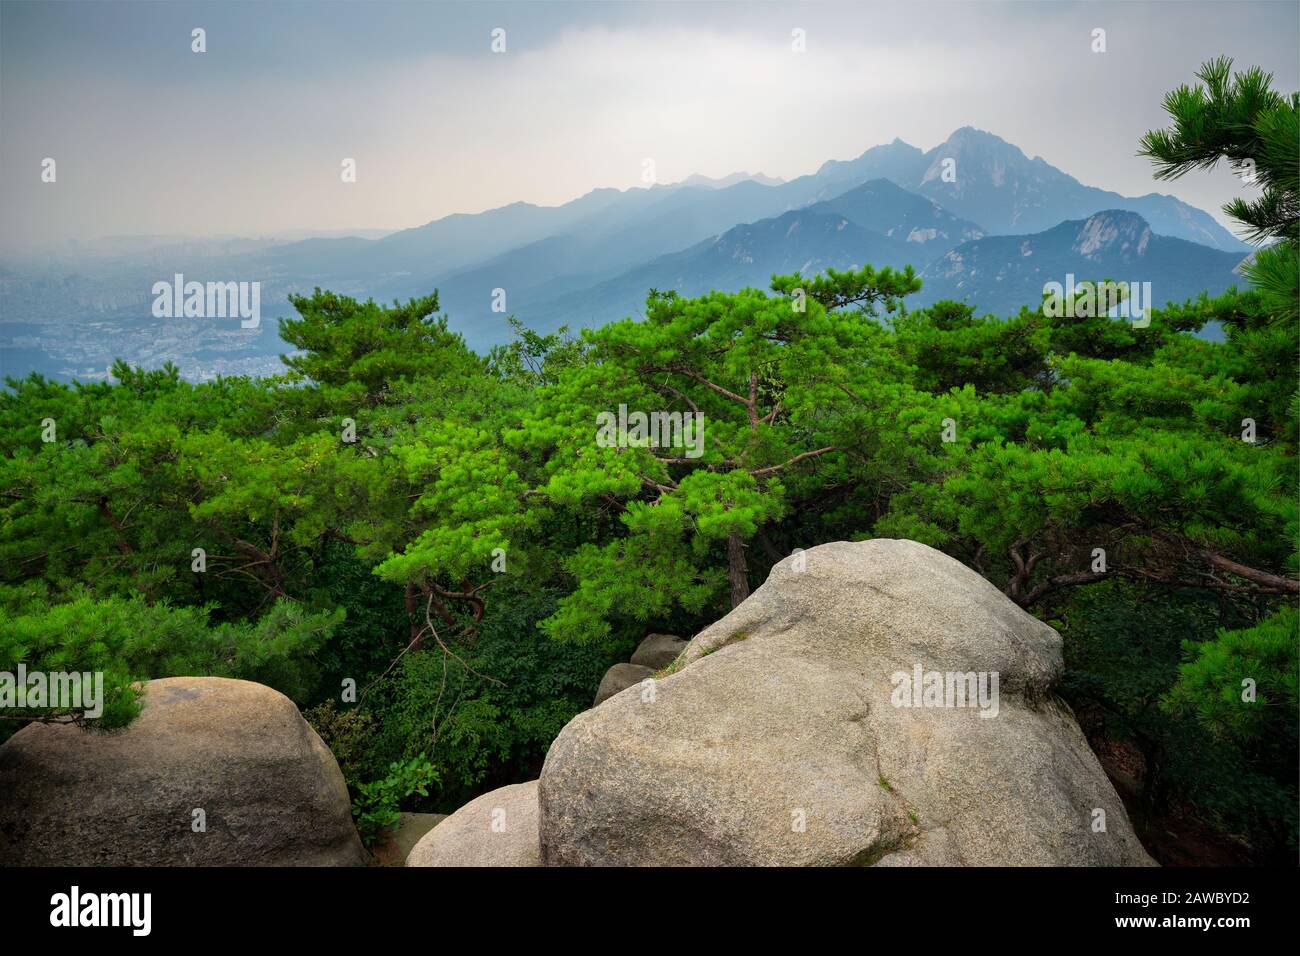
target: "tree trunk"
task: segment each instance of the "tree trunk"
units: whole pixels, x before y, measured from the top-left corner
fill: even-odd
[[[747,566],[744,551],[744,545],[739,533],[734,532],[729,535],[728,542],[728,577],[731,589],[731,605],[733,609],[743,602],[750,594],[747,573]]]
[[[418,650],[422,648],[422,634],[423,624],[419,622],[417,615],[419,610],[418,597],[419,591],[413,582],[408,582],[406,586],[405,599],[405,609],[408,615],[409,625],[409,640],[411,650]]]
[[[775,546],[765,531],[760,528],[757,535],[757,540],[762,547],[769,561],[774,565],[783,560],[784,556]]]

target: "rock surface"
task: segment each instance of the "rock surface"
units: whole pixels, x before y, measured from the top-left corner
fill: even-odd
[[[353,825],[347,788],[333,756],[288,697],[258,683],[210,677],[177,677],[147,683],[141,713],[127,728],[111,732],[85,731],[69,724],[33,724],[16,733],[0,750],[0,865],[122,866],[143,865],[363,865],[368,859]],[[194,832],[195,809],[204,811],[206,832]]]
[[[476,798],[439,823],[416,844],[405,862],[408,867],[445,866],[539,866],[537,781],[499,788]]]
[[[638,684],[655,673],[654,669],[642,665],[630,663],[618,663],[609,668],[600,683],[593,704],[593,708],[627,688]]]
[[[751,598],[689,642],[680,671],[655,682],[655,694],[624,694],[573,718],[549,749],[539,786],[541,855],[546,865],[867,865],[1150,865],[1119,800],[1070,713],[1047,689],[1062,671],[1061,640],[1057,633],[1016,606],[980,575],[939,552],[913,541],[880,540],[822,545],[781,562]],[[923,673],[983,673],[989,696],[958,706],[904,706],[900,693],[919,667]],[[1105,832],[1093,832],[1098,810],[1104,812]]]
[[[447,818],[448,814],[402,812],[396,825],[386,834],[384,839],[375,842],[370,849],[375,861],[381,866],[401,867],[406,865],[406,859],[420,840],[439,823]]]
[[[630,663],[647,667],[656,671],[668,666],[685,650],[689,642],[675,635],[659,634],[650,634],[640,644],[630,659]]]

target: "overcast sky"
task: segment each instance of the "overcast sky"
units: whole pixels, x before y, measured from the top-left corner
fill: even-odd
[[[515,201],[557,205],[598,186],[639,187],[645,159],[653,159],[658,182],[747,170],[790,179],[897,137],[927,150],[963,124],[989,130],[1090,184],[1130,195],[1167,191],[1222,218],[1218,207],[1242,188],[1226,169],[1190,175],[1175,183],[1153,183],[1149,162],[1134,155],[1142,132],[1165,123],[1160,99],[1220,53],[1273,71],[1282,90],[1300,90],[1300,5],[1295,2],[843,4],[719,3],[221,3],[4,3],[0,6],[0,247],[7,250],[71,238],[153,234],[261,236],[285,231],[410,227],[453,212],[474,212]],[[191,29],[206,29],[207,53],[191,53]],[[357,160],[357,183],[339,181],[344,157]],[[43,158],[57,161],[57,183],[40,182]],[[1092,53],[1092,29],[1106,29],[1107,52]],[[491,52],[493,28],[505,29],[506,53]],[[806,53],[791,50],[796,28],[806,35]]]

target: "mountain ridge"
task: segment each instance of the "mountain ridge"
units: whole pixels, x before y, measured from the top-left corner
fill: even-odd
[[[374,241],[366,250],[350,250],[354,269],[376,273],[409,272],[410,281],[380,287],[380,295],[406,295],[537,240],[578,231],[638,236],[643,223],[655,223],[656,246],[646,239],[632,244],[621,258],[603,242],[592,253],[603,261],[596,267],[615,271],[651,257],[683,249],[731,226],[756,221],[834,197],[862,182],[881,177],[935,201],[957,216],[976,222],[988,234],[1016,234],[1039,231],[1057,223],[1106,209],[1127,208],[1143,215],[1160,233],[1227,250],[1243,252],[1248,248],[1206,213],[1164,193],[1130,197],[1083,184],[1039,157],[1030,159],[1019,148],[992,133],[964,125],[938,145],[924,152],[900,139],[870,147],[851,160],[827,160],[815,172],[772,186],[750,178],[726,186],[675,184],[623,190],[601,187],[555,207],[516,202],[475,214],[455,213]],[[956,159],[957,178],[953,184],[942,181],[943,159]],[[1000,191],[1010,173],[1020,185],[1013,203]],[[689,206],[692,218],[662,223],[666,216]],[[1044,190],[1058,197],[1046,203]],[[966,175],[973,164],[978,175]]]
[[[1073,275],[1076,282],[1109,280],[1131,282],[1150,282],[1154,305],[1179,302],[1205,291],[1214,296],[1240,280],[1234,271],[1244,256],[1157,234],[1143,217],[1129,210],[1106,210],[1084,219],[1066,221],[1034,234],[996,235],[962,243],[921,270],[923,288],[914,300],[924,306],[945,298],[970,302],[989,314],[1011,314],[1023,306],[1037,306],[1046,282],[1065,283],[1067,275]]]

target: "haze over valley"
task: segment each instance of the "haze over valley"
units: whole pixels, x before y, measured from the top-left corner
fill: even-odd
[[[105,378],[114,358],[149,368],[171,361],[194,381],[222,375],[274,375],[283,370],[276,320],[291,313],[287,296],[319,288],[386,302],[439,292],[441,309],[470,346],[481,352],[510,340],[509,315],[540,331],[586,326],[640,313],[648,288],[691,295],[766,286],[772,274],[872,266],[914,267],[925,283],[908,305],[926,305],[945,298],[967,301],[983,313],[1004,314],[1038,304],[1044,282],[1066,277],[1150,281],[1158,304],[1228,288],[1249,248],[1207,212],[1162,192],[1130,197],[1081,182],[990,132],[963,126],[927,152],[896,139],[847,161],[829,160],[813,173],[787,181],[747,174],[620,190],[602,187],[554,208],[518,202],[473,215],[454,214],[415,228],[380,234],[258,238],[124,237],[62,246],[0,262],[0,339],[6,376],[36,371],[59,380]],[[261,282],[262,322],[246,329],[235,318],[159,318],[153,314],[154,284],[180,274],[188,281]]]

